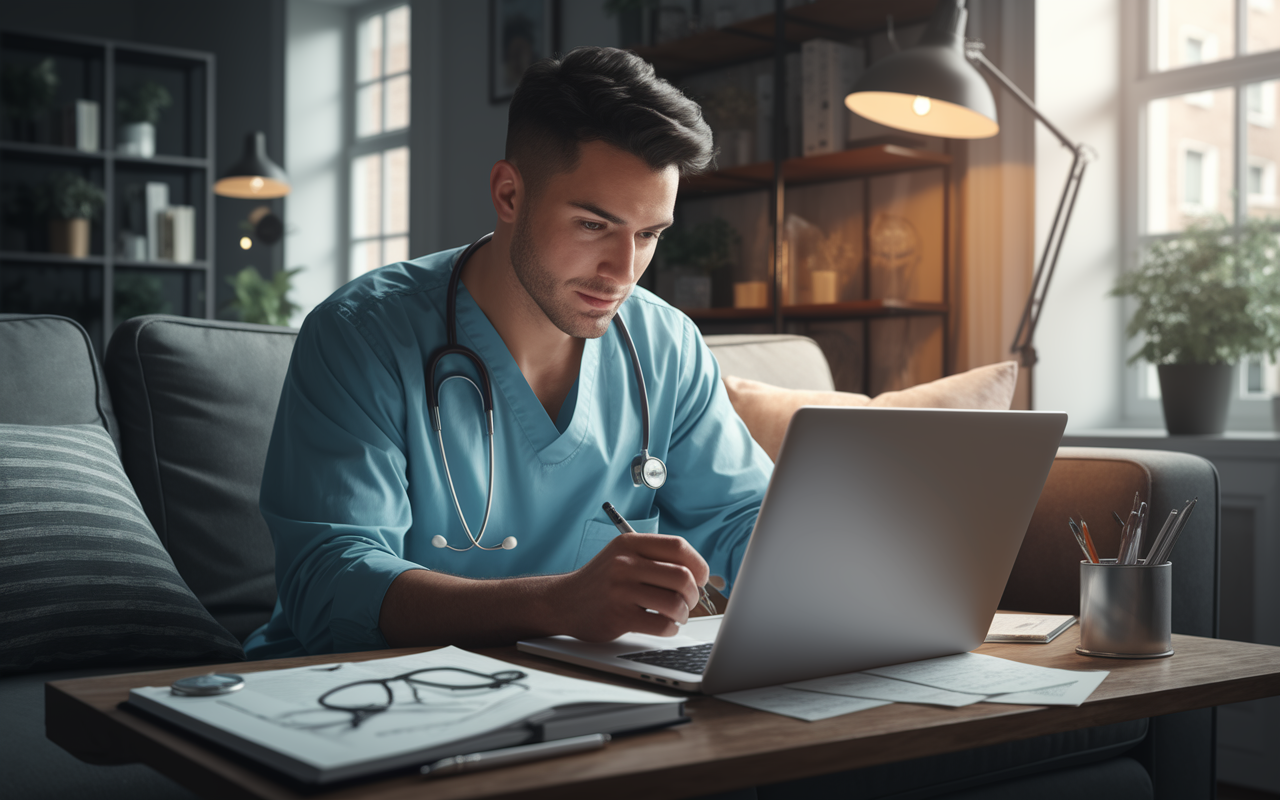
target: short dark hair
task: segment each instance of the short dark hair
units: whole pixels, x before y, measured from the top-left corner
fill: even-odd
[[[682,176],[704,171],[714,155],[712,133],[696,103],[667,81],[657,77],[653,67],[637,55],[617,48],[579,47],[559,59],[550,58],[537,61],[527,69],[511,100],[505,156],[516,165],[534,193],[548,176],[576,168],[581,142],[602,141],[641,158],[654,171],[674,165]]]

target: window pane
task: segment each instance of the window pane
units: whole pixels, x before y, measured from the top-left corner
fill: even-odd
[[[1196,218],[1219,213],[1231,219],[1234,163],[1233,148],[1234,89],[1201,92],[1153,101],[1147,108],[1147,142],[1146,233],[1153,234],[1180,231]]]
[[[1158,70],[1173,69],[1230,58],[1235,55],[1234,21],[1235,0],[1155,0],[1153,22],[1156,26],[1154,62],[1153,69]]]
[[[408,236],[399,236],[397,237],[389,237],[383,241],[383,261],[388,264],[400,261],[405,261],[409,259]]]
[[[1247,134],[1248,157],[1247,162],[1247,208],[1249,217],[1267,217],[1280,216],[1276,195],[1276,165],[1280,160],[1280,128],[1276,123],[1277,92],[1280,87],[1280,81],[1267,81],[1246,86],[1246,95],[1249,99]]]
[[[365,82],[380,77],[382,73],[383,51],[383,16],[375,15],[360,22],[357,33],[357,82]]]
[[[383,230],[383,234],[399,234],[408,232],[409,189],[409,147],[400,147],[385,151],[385,175],[384,182],[385,192]]]
[[[349,276],[354,278],[383,265],[381,249],[381,240],[373,239],[352,244]]]
[[[410,10],[408,6],[401,6],[386,13],[387,37],[386,74],[390,75],[408,70],[410,66]]]
[[[1261,52],[1280,48],[1280,17],[1274,0],[1247,0],[1247,52]]]
[[[382,132],[382,117],[383,85],[380,81],[359,89],[357,96],[357,137],[365,137]]]
[[[353,239],[375,236],[381,234],[382,198],[382,153],[375,153],[354,159],[352,163],[351,194],[351,235]]]
[[[406,74],[386,80],[386,118],[385,131],[391,131],[409,127],[410,89],[410,76]]]

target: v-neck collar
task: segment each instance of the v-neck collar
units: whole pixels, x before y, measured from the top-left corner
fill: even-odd
[[[457,323],[459,330],[459,342],[465,336],[467,343],[484,361],[494,388],[495,416],[503,416],[498,404],[503,404],[520,426],[529,444],[544,464],[558,463],[571,457],[584,440],[589,430],[591,415],[582,410],[593,405],[600,357],[600,339],[585,339],[577,380],[578,390],[571,420],[563,435],[557,428],[516,364],[505,343],[464,285],[459,284],[457,298]]]

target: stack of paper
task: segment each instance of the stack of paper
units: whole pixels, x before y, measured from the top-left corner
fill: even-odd
[[[812,721],[899,702],[958,707],[980,702],[1033,705],[1060,705],[1077,706],[1084,702],[1108,675],[1108,671],[1081,671],[1046,668],[974,653],[966,653],[759,689],[723,694],[720,698],[744,706]]]

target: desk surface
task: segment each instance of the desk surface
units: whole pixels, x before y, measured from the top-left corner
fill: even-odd
[[[690,697],[687,708],[691,724],[617,740],[604,750],[485,772],[431,779],[431,798],[608,796],[612,797],[691,796],[937,754],[1113,722],[1280,695],[1280,647],[1174,635],[1175,656],[1154,660],[1091,659],[1074,653],[1079,629],[1077,625],[1048,645],[984,644],[977,652],[1044,666],[1071,669],[1108,669],[1112,673],[1080,708],[979,704],[955,710],[899,703],[810,724],[704,697]],[[93,764],[141,761],[206,796],[270,798],[420,798],[425,779],[408,774],[305,794],[262,769],[177,730],[120,708],[131,686],[166,684],[178,677],[208,672],[208,666],[62,681],[46,685],[46,728],[49,739]],[[511,647],[478,651],[510,662],[573,676],[613,680],[604,674],[524,654]],[[405,654],[411,649],[227,665],[230,671],[241,672]]]

